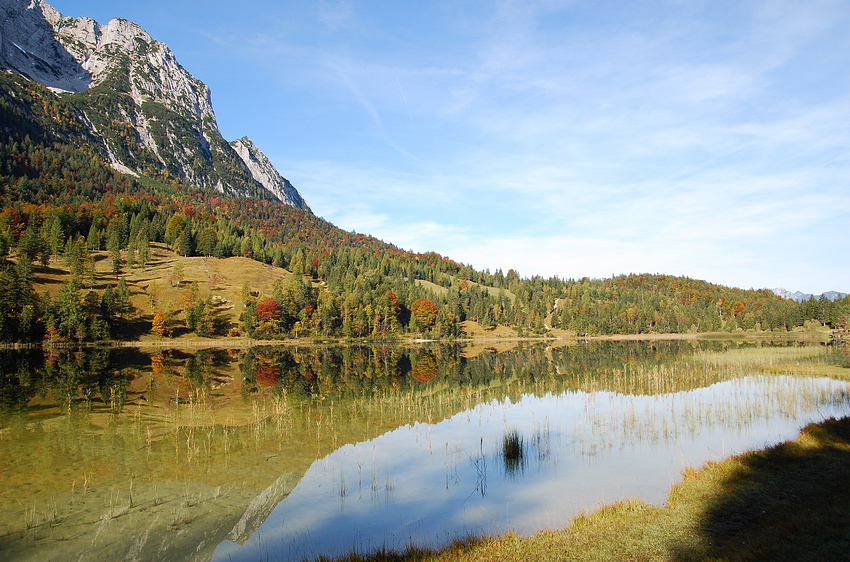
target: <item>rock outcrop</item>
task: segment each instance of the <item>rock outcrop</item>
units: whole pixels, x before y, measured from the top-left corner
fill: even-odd
[[[293,187],[291,183],[280,175],[274,166],[263,153],[247,136],[246,136],[231,143],[231,145],[251,172],[254,178],[262,184],[266,189],[275,194],[278,199],[285,203],[302,209],[309,210],[308,206],[298,191]]]
[[[0,59],[4,67],[12,69],[48,87],[66,91],[79,92],[88,88],[92,81],[91,75],[57,38],[57,29],[61,27],[64,17],[49,4],[37,0],[1,0],[0,5]]]

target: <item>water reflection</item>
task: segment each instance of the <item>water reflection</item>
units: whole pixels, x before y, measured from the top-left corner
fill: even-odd
[[[363,551],[385,546],[402,548],[409,543],[440,544],[467,533],[499,533],[510,529],[522,534],[565,524],[575,515],[602,503],[635,496],[660,504],[684,467],[702,464],[707,460],[794,437],[800,425],[826,417],[848,415],[847,384],[832,380],[779,377],[753,377],[717,383],[709,387],[659,396],[635,396],[616,393],[572,391],[541,396],[525,394],[517,402],[493,400],[434,424],[413,423],[366,442],[345,446],[313,464],[299,484],[273,512],[251,540],[240,548],[230,542],[219,546],[214,559],[253,559],[258,551],[285,560],[331,552],[344,553],[353,548]]]
[[[5,352],[0,363],[0,544],[5,559],[86,557],[91,559],[236,558],[315,556],[335,550],[424,542],[438,544],[457,534],[515,529],[520,532],[562,524],[578,511],[629,494],[660,502],[685,465],[792,436],[806,420],[845,412],[845,384],[819,378],[818,365],[831,360],[826,348],[687,341],[646,343],[605,342],[557,347],[523,346],[501,353],[450,346],[361,346],[231,349],[99,349]]]

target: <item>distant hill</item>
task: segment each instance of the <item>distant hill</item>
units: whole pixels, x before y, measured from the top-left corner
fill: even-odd
[[[824,295],[828,300],[833,301],[846,297],[848,293],[843,293],[835,291],[828,291],[822,294],[815,295],[801,292],[800,291],[790,292],[783,288],[768,289],[780,297],[799,302],[806,301],[813,297],[815,300],[819,300]]]

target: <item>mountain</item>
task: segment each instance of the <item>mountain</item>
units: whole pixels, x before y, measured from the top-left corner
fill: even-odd
[[[74,108],[75,116],[96,139],[102,153],[114,168],[124,173],[186,184],[201,190],[280,201],[309,212],[309,207],[295,188],[281,176],[259,149],[246,136],[232,144],[224,140],[217,125],[209,87],[195,78],[181,66],[168,46],[151,38],[140,26],[123,19],[114,19],[104,26],[86,17],[66,18],[44,0],[0,0],[0,64],[49,88]]]
[[[86,18],[65,18],[42,0],[0,0],[0,105],[0,341],[127,337],[127,312],[148,329],[159,305],[175,323],[174,310],[183,309],[187,327],[202,336],[238,333],[258,338],[311,337],[383,338],[405,333],[454,338],[471,322],[489,328],[512,326],[518,334],[629,334],[727,331],[789,331],[813,319],[833,327],[849,325],[850,300],[799,303],[779,297],[769,290],[746,291],[682,277],[636,274],[600,279],[521,278],[516,271],[479,271],[438,254],[408,252],[378,239],[343,230],[312,214],[303,199],[247,136],[228,144],[217,128],[208,87],[183,70],[169,49],[131,22],[115,18],[105,26]],[[209,274],[209,259],[239,257],[288,270],[290,281],[276,286],[272,293],[253,290],[245,282],[239,326],[214,323],[216,302],[195,298],[178,273],[162,278],[163,270],[149,274],[154,247],[160,260],[167,251],[203,266],[191,287],[205,284],[210,293],[220,280]],[[118,306],[114,296],[130,271],[142,271],[145,281],[132,293],[148,295],[143,307],[132,308],[126,286]],[[50,278],[52,293],[35,291],[34,277],[67,269],[64,279]]]
[[[783,288],[775,288],[773,289],[768,289],[777,295],[783,298],[799,302],[806,301],[813,297],[815,300],[819,300],[823,296],[832,301],[846,297],[848,293],[843,293],[835,291],[828,291],[822,294],[816,295],[804,293],[799,291],[793,292],[788,291]]]

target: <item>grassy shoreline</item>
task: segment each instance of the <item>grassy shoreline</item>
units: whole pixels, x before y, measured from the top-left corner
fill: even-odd
[[[325,561],[413,561],[458,562],[509,560],[567,561],[572,560],[844,560],[850,557],[850,465],[850,417],[808,425],[802,429],[797,438],[774,446],[710,462],[698,469],[686,469],[682,482],[671,487],[665,506],[654,506],[638,500],[621,501],[577,517],[564,529],[544,531],[528,537],[512,535],[465,539],[440,550],[411,548],[404,552],[384,551],[369,555],[350,554],[337,558],[319,558]]]

